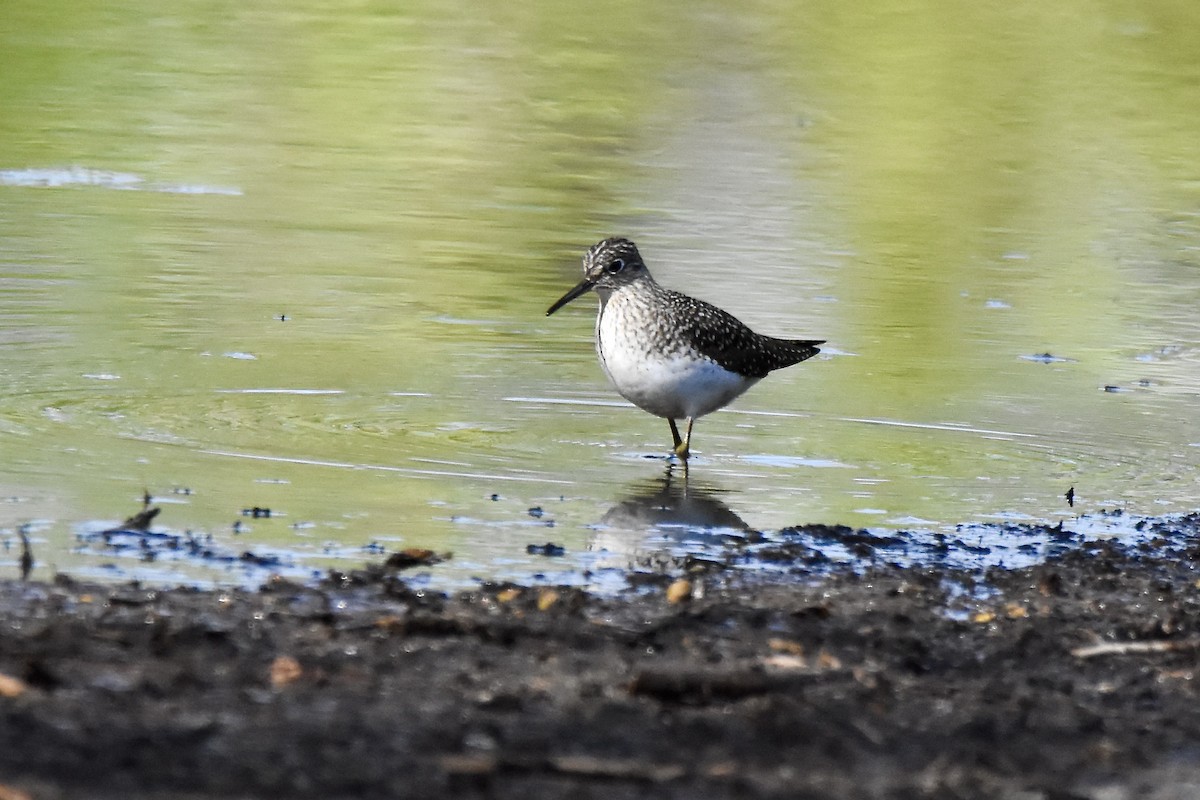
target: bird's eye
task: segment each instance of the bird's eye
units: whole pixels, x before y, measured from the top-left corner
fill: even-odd
[[[618,274],[626,265],[623,259],[618,258],[613,260],[605,267],[605,271],[610,274]]]

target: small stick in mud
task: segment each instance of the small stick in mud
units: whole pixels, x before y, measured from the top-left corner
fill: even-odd
[[[1157,653],[1200,650],[1200,636],[1186,639],[1115,642],[1104,642],[1072,649],[1070,654],[1078,658],[1087,658],[1106,655],[1117,655]]]

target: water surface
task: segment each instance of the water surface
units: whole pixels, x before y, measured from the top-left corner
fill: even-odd
[[[77,4],[69,14],[17,0],[0,38],[0,328],[0,568],[17,564],[16,529],[28,525],[42,577],[59,568],[81,576],[212,583],[260,580],[242,564],[140,559],[80,541],[134,513],[147,489],[164,507],[158,529],[210,538],[222,551],[278,554],[291,575],[356,564],[403,545],[455,552],[434,581],[568,576],[629,562],[662,539],[817,522],[937,531],[988,519],[1072,522],[1076,513],[1118,507],[1140,514],[1182,513],[1197,506],[1200,366],[1200,10],[1188,2],[1013,4],[992,8],[916,3],[613,5],[601,12],[562,4],[487,9],[451,3],[331,8],[304,2],[174,8],[140,2]],[[581,251],[607,234],[635,238],[660,282],[718,303],[764,333],[830,340],[823,356],[770,377],[734,405],[697,423],[688,496],[726,509],[710,521],[615,518],[665,485],[667,425],[622,403],[607,386],[592,352],[590,299],[546,319],[544,309],[577,279]],[[526,554],[528,543],[562,543],[562,559]]]

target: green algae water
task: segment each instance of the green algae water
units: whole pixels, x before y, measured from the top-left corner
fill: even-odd
[[[58,7],[18,0],[5,5],[0,54],[0,569],[17,570],[19,528],[31,537],[41,578],[61,569],[79,576],[220,584],[256,580],[239,561],[169,559],[97,546],[88,536],[134,514],[147,490],[163,509],[154,528],[202,541],[219,553],[269,553],[296,576],[355,565],[399,546],[454,552],[434,573],[448,581],[558,575],[586,566],[630,564],[651,530],[774,529],[804,521],[937,530],[991,518],[1055,522],[1107,507],[1154,515],[1187,512],[1200,503],[1200,147],[1200,8],[1185,2],[959,5],[939,3],[730,3],[485,8],[455,4],[221,4],[182,9],[135,1]],[[770,376],[731,407],[697,423],[688,498],[723,510],[712,518],[614,524],[614,513],[666,486],[667,425],[625,404],[606,384],[593,352],[591,300],[545,319],[545,308],[578,280],[581,252],[609,234],[634,238],[659,282],[721,305],[764,334],[829,340],[821,357]],[[560,559],[525,550],[550,540],[566,548]]]

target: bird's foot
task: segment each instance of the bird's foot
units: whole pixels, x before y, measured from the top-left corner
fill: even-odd
[[[689,459],[690,451],[687,442],[681,442],[674,447],[673,451],[676,456],[685,462]]]

